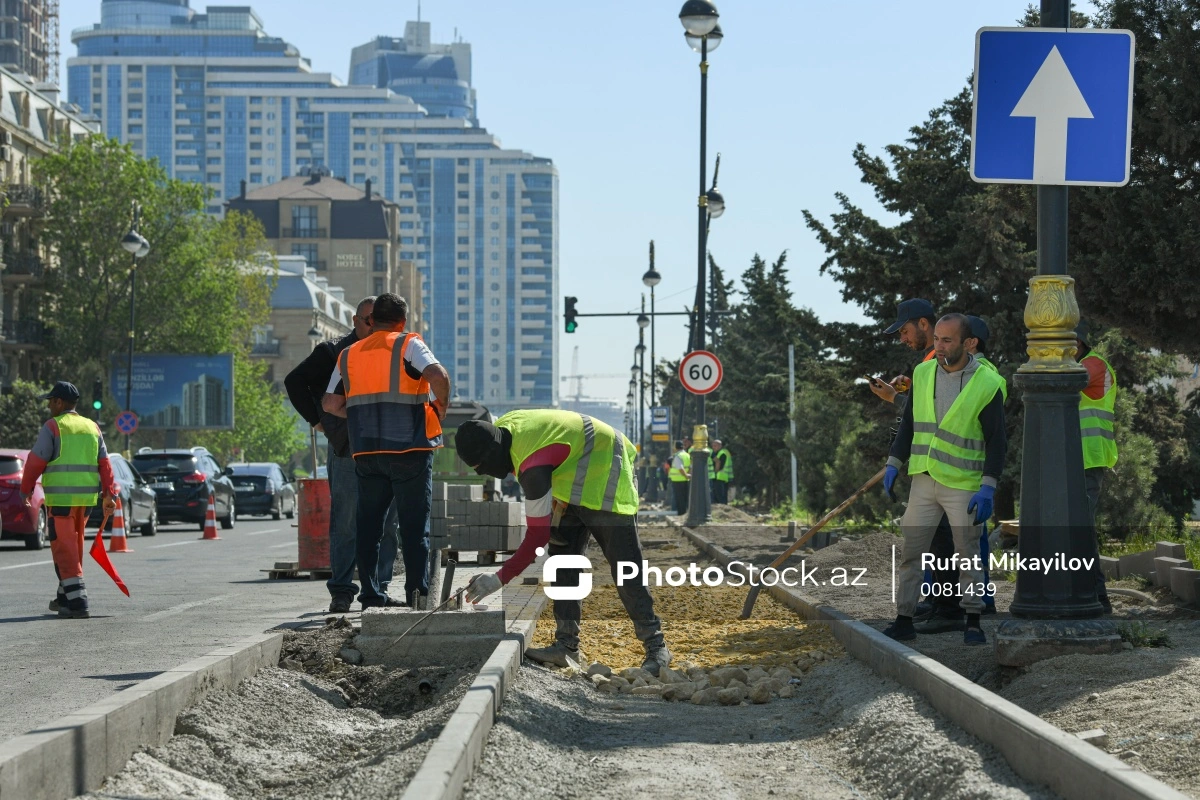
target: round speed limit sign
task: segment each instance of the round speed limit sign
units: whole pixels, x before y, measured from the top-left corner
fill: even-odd
[[[707,394],[717,389],[721,382],[723,373],[720,361],[713,353],[703,350],[697,350],[686,355],[681,362],[679,368],[679,376],[684,389],[694,394]]]

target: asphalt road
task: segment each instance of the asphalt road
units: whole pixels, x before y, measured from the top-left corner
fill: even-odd
[[[330,601],[323,580],[269,580],[261,570],[297,557],[297,537],[293,519],[240,518],[232,531],[220,530],[220,541],[200,541],[198,525],[164,524],[157,537],[130,536],[131,553],[109,555],[132,595],[127,599],[90,556],[85,557],[84,572],[93,617],[87,620],[60,620],[46,609],[57,587],[49,550],[27,551],[20,542],[0,542],[0,711],[0,742],[25,732],[226,644],[297,619],[321,617]]]

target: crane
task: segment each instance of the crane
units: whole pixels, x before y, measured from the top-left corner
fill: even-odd
[[[573,396],[573,410],[578,412],[583,395],[582,386],[583,378],[612,378],[623,377],[624,373],[608,374],[580,374],[578,361],[579,353],[579,346],[574,346],[571,367],[571,374],[560,376],[560,380],[564,381],[571,380],[575,381],[575,391],[568,396]]]

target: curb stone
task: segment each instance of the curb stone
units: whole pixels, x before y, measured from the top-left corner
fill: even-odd
[[[1020,777],[1046,786],[1068,800],[1189,800],[1189,796],[1062,730],[929,658],[834,608],[807,597],[793,589],[778,585],[764,588],[769,594],[808,620],[830,623],[830,630],[848,652],[880,674],[920,693],[933,707],[966,732],[997,749]],[[725,567],[734,559],[733,554],[694,531],[671,522],[700,550]]]
[[[242,639],[185,663],[73,713],[0,744],[0,800],[62,800],[98,789],[105,778],[120,771],[137,748],[164,745],[173,735],[177,715],[215,689],[234,689],[241,681],[256,674],[261,667],[278,663],[285,633],[273,631]]]

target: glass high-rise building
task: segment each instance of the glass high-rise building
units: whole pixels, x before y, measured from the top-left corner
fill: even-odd
[[[294,45],[266,34],[262,19],[248,6],[211,6],[199,14],[184,0],[102,0],[100,23],[71,32],[78,54],[68,60],[68,99],[101,119],[102,130],[147,158],[155,158],[176,178],[205,184],[213,191],[208,211],[222,214],[223,201],[239,196],[243,179],[251,189],[320,167],[362,189],[370,186],[399,206],[399,258],[415,262],[420,277],[426,340],[451,373],[456,393],[500,411],[517,406],[547,406],[557,403],[555,300],[558,294],[558,174],[551,160],[501,146],[497,138],[476,123],[468,44],[431,45],[427,23],[409,23],[404,39],[380,38],[353,51],[352,80],[366,84],[346,86],[327,73],[315,73]]]

